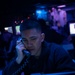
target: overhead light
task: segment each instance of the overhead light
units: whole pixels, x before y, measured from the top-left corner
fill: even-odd
[[[66,5],[58,5],[60,6],[56,6],[59,8],[66,7]]]

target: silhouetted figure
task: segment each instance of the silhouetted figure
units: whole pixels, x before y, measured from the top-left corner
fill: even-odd
[[[40,22],[42,30],[42,32],[44,32],[46,37],[45,38],[46,41],[49,42],[54,42],[58,44],[61,44],[64,38],[64,36],[58,33],[53,29],[52,29],[48,26],[46,25],[46,21],[42,19],[37,20]]]

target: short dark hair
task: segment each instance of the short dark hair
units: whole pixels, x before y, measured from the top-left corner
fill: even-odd
[[[38,29],[36,30],[41,31],[41,27],[40,23],[36,20],[26,19],[20,26],[20,30],[21,32],[25,30],[32,29]]]

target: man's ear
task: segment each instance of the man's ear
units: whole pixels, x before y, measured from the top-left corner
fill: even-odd
[[[41,35],[41,42],[43,42],[45,37],[45,34],[43,32]]]

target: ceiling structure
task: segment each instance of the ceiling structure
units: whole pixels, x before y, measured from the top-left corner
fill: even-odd
[[[15,18],[19,16],[22,17],[23,16],[27,16],[28,14],[36,9],[36,6],[43,5],[47,7],[51,7],[55,5],[65,4],[69,4],[72,5],[70,4],[75,3],[75,0],[1,0],[3,1],[0,0],[0,27],[3,25],[1,24],[6,25],[4,24],[9,25],[14,18],[15,16]]]

